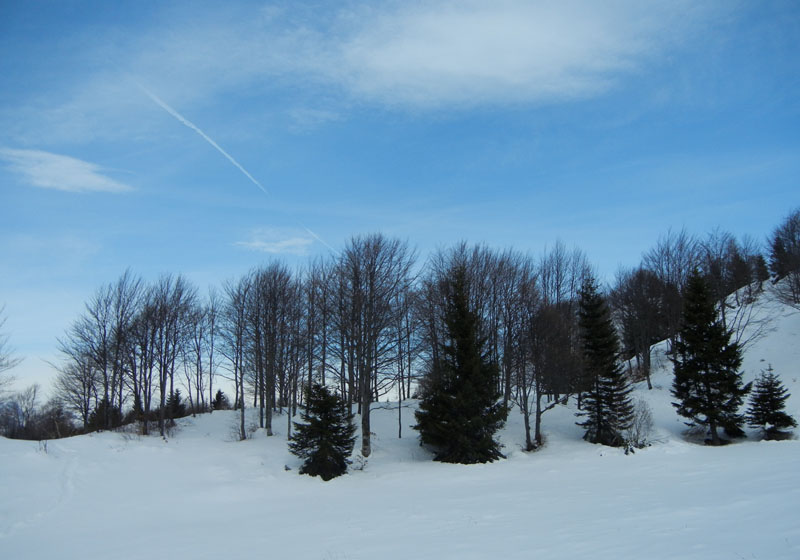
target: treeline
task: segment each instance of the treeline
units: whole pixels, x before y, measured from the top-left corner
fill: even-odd
[[[569,396],[576,398],[580,408],[589,383],[581,352],[578,307],[580,288],[594,273],[585,253],[558,243],[539,257],[463,243],[434,254],[421,266],[408,243],[379,234],[352,237],[340,253],[293,270],[279,262],[266,263],[204,295],[183,275],[165,275],[149,284],[128,270],[116,281],[99,288],[58,344],[61,352],[54,401],[47,406],[76,416],[83,430],[114,428],[124,422],[138,422],[144,434],[156,428],[163,435],[175,413],[180,388],[188,414],[210,410],[220,398],[218,377],[230,380],[234,388],[231,405],[241,410],[240,437],[245,438],[244,408],[257,407],[260,425],[271,435],[274,411],[287,411],[287,432],[291,434],[292,418],[303,403],[305,388],[317,383],[333,388],[361,420],[363,456],[370,454],[370,404],[389,396],[401,402],[425,389],[425,373],[435,370],[445,334],[448,271],[458,268],[466,270],[469,307],[476,314],[480,336],[486,339],[487,357],[498,368],[497,387],[504,408],[518,407],[524,416],[526,445],[530,450],[542,443],[542,414]],[[622,347],[622,359],[631,360],[628,377],[649,382],[651,344],[678,336],[688,278],[697,269],[711,286],[722,322],[740,336],[749,318],[748,309],[767,280],[781,280],[779,296],[796,305],[800,302],[800,211],[793,212],[769,237],[766,254],[758,243],[716,230],[700,240],[684,231],[669,231],[645,254],[638,266],[620,271],[605,293]]]

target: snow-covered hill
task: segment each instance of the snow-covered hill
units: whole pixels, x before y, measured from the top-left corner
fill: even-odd
[[[467,466],[434,463],[416,440],[411,409],[403,409],[403,438],[398,440],[396,403],[375,405],[373,454],[362,469],[327,483],[297,474],[298,460],[286,451],[285,416],[276,420],[277,434],[269,439],[258,429],[248,441],[234,442],[235,412],[222,412],[181,420],[179,429],[167,440],[106,432],[43,443],[0,439],[0,557],[11,559],[42,558],[299,558],[303,559],[514,558],[569,558],[800,559],[800,441],[762,442],[752,432],[748,440],[718,449],[690,443],[683,436],[685,427],[670,404],[671,371],[660,346],[655,353],[654,391],[638,385],[635,392],[648,401],[655,415],[654,445],[632,454],[583,442],[572,408],[558,407],[543,417],[547,445],[535,454],[522,452],[523,430],[520,417],[515,412],[501,434],[508,459],[491,464]],[[757,313],[772,320],[768,333],[748,347],[743,368],[748,382],[770,363],[792,393],[787,411],[800,419],[800,313],[766,300]]]

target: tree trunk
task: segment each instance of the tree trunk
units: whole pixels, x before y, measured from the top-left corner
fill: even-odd
[[[399,396],[398,399],[398,439],[402,438],[402,400]]]
[[[535,447],[532,442],[531,438],[530,419],[529,400],[526,389],[522,388],[522,395],[523,403],[522,403],[525,434],[526,451],[532,451]]]
[[[717,428],[717,423],[712,420],[709,425],[711,437],[711,445],[715,446],[719,446],[721,443],[718,433]]]
[[[368,457],[371,453],[371,443],[370,438],[371,434],[370,427],[370,406],[371,388],[368,379],[362,383],[361,394],[361,417],[362,439],[362,446],[361,453],[364,458]]]
[[[536,398],[535,421],[535,428],[534,437],[536,442],[536,446],[539,447],[542,445],[543,441],[541,430],[541,419],[542,415],[541,398],[541,392],[537,387]]]

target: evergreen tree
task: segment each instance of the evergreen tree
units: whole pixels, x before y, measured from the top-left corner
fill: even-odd
[[[796,421],[784,411],[786,401],[790,395],[770,366],[767,371],[762,373],[756,381],[754,389],[751,395],[746,416],[749,426],[756,428],[761,428],[765,434],[765,439],[780,439],[783,434],[780,430],[797,427]]]
[[[710,443],[718,446],[721,442],[717,429],[723,426],[730,434],[739,431],[745,418],[738,412],[744,397],[749,391],[751,385],[743,386],[739,369],[742,359],[740,346],[731,340],[732,332],[724,327],[717,314],[712,293],[705,279],[695,269],[688,283],[680,333],[673,349],[674,380],[671,394],[679,401],[673,403],[679,415],[689,419],[687,426],[707,426],[711,436]]]
[[[590,277],[584,282],[580,293],[579,313],[585,377],[592,385],[584,397],[584,411],[578,414],[587,418],[578,424],[587,430],[584,437],[588,442],[620,447],[626,443],[623,434],[630,426],[633,416],[633,406],[630,399],[631,388],[623,372],[619,359],[619,346],[618,337],[613,325],[609,309],[604,298],[599,292],[594,278]]]
[[[301,414],[303,423],[294,423],[295,431],[290,440],[289,446],[292,453],[305,460],[299,473],[319,476],[326,481],[346,473],[349,459],[355,441],[355,427],[352,422],[353,416],[347,409],[346,403],[338,396],[321,384],[313,384],[308,392],[306,411]]]
[[[175,389],[175,391],[170,394],[166,402],[167,413],[169,418],[172,419],[180,418],[186,416],[186,407],[182,400],[182,396],[179,389]]]
[[[95,410],[91,412],[88,421],[87,430],[92,431],[106,429],[114,429],[122,425],[123,418],[122,413],[118,407],[111,405],[107,399],[104,398],[97,403]]]
[[[499,401],[501,395],[498,389],[498,368],[488,359],[485,339],[479,335],[478,316],[469,308],[467,271],[464,265],[455,265],[449,283],[444,321],[446,326],[445,342],[441,343],[439,357],[433,364],[419,408],[415,415],[422,443],[436,449],[435,461],[469,464],[489,462],[502,457],[499,444],[494,440],[494,434],[502,426],[505,412]]]
[[[230,408],[230,403],[227,397],[222,390],[218,390],[215,396],[213,403],[213,410],[226,410]]]

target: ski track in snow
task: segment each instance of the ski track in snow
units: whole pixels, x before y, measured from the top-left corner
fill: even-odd
[[[79,456],[75,451],[58,447],[54,449],[53,443],[47,444],[51,449],[47,451],[39,444],[38,453],[50,459],[63,463],[58,477],[59,483],[58,492],[56,498],[48,503],[43,504],[43,508],[30,513],[22,519],[14,520],[5,529],[0,523],[0,539],[5,539],[24,529],[39,526],[48,522],[48,518],[65,508],[75,492],[75,478],[79,468]],[[67,457],[60,457],[63,452]]]

